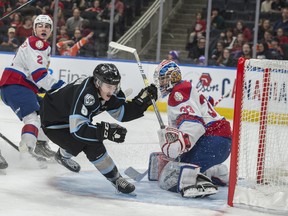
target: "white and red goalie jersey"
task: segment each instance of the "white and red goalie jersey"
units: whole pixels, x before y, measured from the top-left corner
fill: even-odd
[[[5,68],[0,82],[0,86],[17,84],[18,85],[23,85],[37,93],[40,87],[46,90],[50,90],[51,86],[58,82],[47,71],[49,66],[50,60],[50,54],[51,48],[48,42],[42,40],[34,36],[29,36],[19,48],[16,54],[13,59],[11,66]]]
[[[204,95],[198,93],[197,89],[194,88],[191,82],[187,81],[182,81],[173,87],[168,99],[168,122],[169,126],[164,129],[158,131],[158,136],[159,136],[161,151],[167,156],[171,158],[177,158],[179,155],[192,149],[200,137],[204,135],[209,136],[214,136],[231,137],[231,132],[230,123],[222,116],[218,114],[210,103],[209,103]]]

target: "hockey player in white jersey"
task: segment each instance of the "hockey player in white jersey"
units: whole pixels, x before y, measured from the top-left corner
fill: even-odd
[[[5,104],[11,107],[11,108],[22,122],[23,121],[24,125],[22,129],[20,145],[19,146],[19,150],[23,152],[29,152],[32,156],[38,160],[44,161],[48,158],[54,157],[55,152],[51,150],[48,144],[48,139],[43,132],[40,126],[40,120],[38,114],[41,99],[37,94],[40,89],[49,90],[61,87],[64,83],[62,80],[57,80],[49,74],[48,70],[50,59],[50,53],[51,49],[50,45],[47,41],[53,30],[53,23],[50,17],[46,15],[40,15],[35,18],[33,25],[33,35],[27,38],[17,51],[10,65],[4,69],[0,82],[1,97]]]
[[[230,153],[231,141],[231,132],[230,123],[217,113],[213,107],[205,97],[197,91],[190,81],[182,80],[181,72],[179,66],[174,62],[170,60],[163,60],[156,69],[154,76],[156,85],[159,87],[162,97],[168,96],[168,126],[158,131],[160,145],[162,152],[158,153],[151,153],[150,159],[148,176],[149,180],[158,180],[161,188],[171,191],[180,193],[184,197],[201,197],[217,193],[217,187],[214,183],[221,185],[225,185],[228,181],[228,170],[226,166],[222,164],[228,157]],[[210,178],[213,178],[213,184]]]

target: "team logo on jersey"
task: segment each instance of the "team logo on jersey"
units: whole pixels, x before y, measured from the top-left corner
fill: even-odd
[[[35,46],[39,49],[43,48],[44,44],[41,40],[38,40],[35,45],[37,45]]]
[[[183,99],[183,95],[179,92],[175,92],[174,97],[175,101],[182,101]]]
[[[90,106],[94,104],[95,103],[95,99],[93,95],[89,94],[88,94],[86,95],[85,95],[84,99],[84,103],[86,106]]]

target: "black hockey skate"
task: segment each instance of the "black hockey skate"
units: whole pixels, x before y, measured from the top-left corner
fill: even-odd
[[[77,172],[78,173],[80,171],[81,167],[78,163],[70,158],[66,158],[61,155],[60,152],[60,147],[55,155],[55,159],[58,163],[62,165],[68,169],[73,172]]]
[[[125,194],[130,194],[135,190],[135,186],[127,181],[126,179],[121,176],[119,177],[114,181],[111,181],[112,185],[115,187],[117,191],[122,193]]]
[[[8,166],[8,164],[4,157],[1,155],[1,150],[0,152],[0,169],[6,169]]]
[[[36,155],[42,156],[48,159],[55,157],[56,152],[52,151],[47,142],[45,141],[37,141],[36,146],[34,151]]]
[[[47,161],[45,157],[42,156],[35,153],[35,148],[33,151],[33,148],[28,147],[28,150],[29,154],[39,162],[46,162]]]

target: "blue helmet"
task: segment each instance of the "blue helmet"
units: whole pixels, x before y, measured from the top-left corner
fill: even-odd
[[[182,80],[181,72],[179,67],[174,61],[168,60],[163,60],[158,66],[155,71],[154,74],[154,81],[159,90],[160,90],[162,97],[164,97],[171,92],[172,88],[178,83]]]

